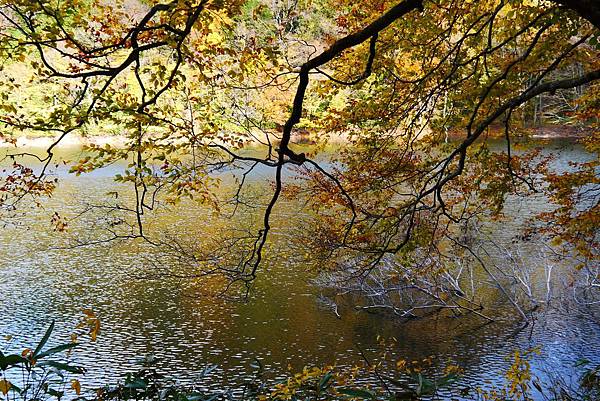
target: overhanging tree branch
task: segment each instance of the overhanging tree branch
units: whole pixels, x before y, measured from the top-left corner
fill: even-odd
[[[286,156],[299,165],[306,161],[304,154],[297,154],[290,149],[289,145],[293,128],[301,119],[306,91],[309,83],[309,75],[312,70],[317,69],[332,60],[344,51],[362,43],[370,38],[375,38],[371,43],[371,49],[374,50],[376,37],[380,32],[411,11],[423,9],[423,0],[406,0],[393,7],[387,12],[363,29],[338,40],[326,50],[314,58],[309,60],[300,67],[298,85],[294,98],[291,113],[283,128],[282,138],[278,150],[278,161],[275,173],[275,189],[265,211],[263,219],[263,227],[259,232],[253,251],[249,258],[244,262],[242,270],[243,280],[248,282],[254,279],[262,258],[263,250],[271,228],[270,219],[273,209],[278,200],[282,190],[282,172]],[[368,68],[373,64],[370,58]],[[251,270],[246,274],[247,268]]]

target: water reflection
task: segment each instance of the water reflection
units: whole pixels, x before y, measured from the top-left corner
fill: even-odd
[[[498,309],[500,322],[482,326],[479,319],[434,318],[405,323],[354,310],[350,305],[341,305],[339,319],[316,301],[320,291],[307,284],[307,274],[295,258],[272,260],[264,266],[250,302],[238,303],[198,294],[190,282],[174,278],[139,279],[148,261],[163,263],[156,250],[140,242],[110,243],[71,249],[56,249],[67,242],[51,230],[48,217],[53,209],[76,214],[83,201],[96,202],[110,191],[124,189],[109,179],[121,167],[112,166],[85,177],[67,176],[62,166],[57,173],[63,178],[56,194],[42,209],[26,214],[24,227],[6,226],[0,234],[0,334],[14,334],[13,348],[24,345],[26,339],[39,338],[51,320],[56,320],[58,329],[55,341],[66,340],[83,307],[93,308],[101,319],[103,328],[98,340],[73,355],[79,363],[90,368],[83,381],[84,386],[103,384],[136,369],[135,360],[147,354],[157,355],[161,372],[184,382],[191,382],[206,364],[220,364],[215,375],[234,381],[236,373],[249,371],[253,358],[259,358],[267,368],[284,373],[289,363],[296,370],[307,364],[353,365],[361,359],[358,348],[375,358],[378,353],[377,335],[397,339],[395,354],[406,359],[421,359],[432,354],[437,365],[444,365],[449,359],[464,367],[466,382],[481,383],[482,379],[499,380],[498,372],[509,364],[504,357],[515,349],[542,345],[543,354],[537,359],[537,369],[546,364],[567,374],[572,373],[574,361],[584,357],[600,363],[600,332],[598,325],[572,311],[566,315],[550,312],[541,316],[533,326],[514,334],[517,326],[511,309]],[[184,206],[158,216],[152,224],[192,236],[212,228],[206,211]],[[525,205],[509,205],[524,219],[545,203],[542,199],[535,199]],[[587,157],[577,146],[564,147],[563,162]],[[280,207],[276,219],[302,217],[299,209]],[[70,236],[89,229],[84,220],[71,228]],[[505,235],[510,237],[512,228],[505,226]]]

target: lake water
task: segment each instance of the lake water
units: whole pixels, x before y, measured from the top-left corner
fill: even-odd
[[[34,209],[7,224],[0,232],[0,335],[13,335],[11,342],[0,338],[0,348],[18,349],[39,339],[51,321],[56,320],[57,328],[52,342],[65,341],[86,307],[93,309],[102,321],[102,332],[95,343],[87,342],[71,356],[88,370],[82,381],[84,389],[114,381],[137,368],[136,359],[149,354],[158,357],[158,370],[183,383],[191,383],[207,364],[219,364],[214,374],[224,383],[235,383],[240,373],[251,371],[251,364],[255,357],[276,375],[284,374],[289,364],[295,371],[306,365],[352,365],[361,361],[359,349],[375,360],[379,354],[378,337],[395,338],[394,355],[406,359],[421,359],[432,355],[435,367],[452,362],[465,368],[464,383],[498,382],[500,372],[510,364],[506,357],[515,350],[541,346],[541,355],[533,359],[534,368],[540,373],[547,367],[568,377],[576,375],[575,362],[584,357],[600,364],[600,326],[598,317],[574,307],[566,311],[542,310],[534,324],[522,331],[515,311],[505,305],[497,308],[498,322],[486,325],[478,318],[432,318],[403,322],[385,316],[356,311],[349,305],[340,305],[340,319],[319,301],[320,289],[310,285],[302,265],[295,257],[272,259],[262,267],[255,288],[248,302],[235,302],[200,294],[193,281],[171,277],[152,280],[145,277],[152,265],[164,263],[157,250],[141,242],[116,242],[61,250],[71,237],[89,236],[91,220],[82,219],[74,222],[66,234],[52,232],[49,217],[55,209],[71,217],[82,209],[84,202],[99,202],[110,191],[124,189],[109,178],[121,167],[114,166],[77,178],[58,171],[61,181],[56,193],[45,205],[44,210]],[[206,210],[183,206],[160,214],[152,224],[159,229],[176,232],[192,240],[194,235],[209,236],[216,233]],[[562,142],[547,144],[548,149],[561,149],[560,163],[588,157],[581,148]],[[280,206],[276,209],[275,230],[280,238],[287,234],[276,223],[280,219],[303,219],[301,208]],[[532,214],[547,203],[539,199],[523,205],[512,205],[522,218]],[[253,177],[257,183],[270,176],[269,170],[261,170]]]

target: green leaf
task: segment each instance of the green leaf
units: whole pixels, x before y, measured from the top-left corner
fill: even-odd
[[[38,359],[58,353],[75,347],[79,344],[75,343],[68,343],[70,344],[65,344],[54,347],[47,350],[38,354],[36,359]]]
[[[55,397],[59,399],[63,397],[64,393],[63,391],[58,391],[54,389],[50,388],[49,387],[46,391],[45,389],[46,394],[48,394]]]
[[[72,366],[67,364],[54,361],[45,361],[38,364],[40,366],[48,366],[52,367],[61,371],[64,371],[72,373],[80,374],[85,372],[85,368],[76,366]]]
[[[13,366],[16,366],[22,363],[27,363],[27,359],[26,359],[19,355],[15,354],[10,354],[12,355],[0,355],[0,368],[1,370],[5,370]]]
[[[329,386],[330,381],[333,376],[333,373],[331,372],[327,372],[322,378],[319,384],[319,389],[322,391],[326,390]]]
[[[148,383],[144,380],[140,378],[134,378],[134,379],[125,383],[124,386],[125,388],[134,389],[145,389],[148,385]]]
[[[437,388],[434,382],[426,378],[420,373],[412,376],[413,380],[417,383],[417,387],[416,391],[417,395],[430,395],[434,394]]]
[[[187,401],[199,401],[204,400],[204,396],[202,394],[198,393],[191,393],[193,394],[186,395],[184,396]]]
[[[44,335],[42,339],[36,348],[33,354],[33,358],[37,358],[38,355],[47,342],[54,328],[55,323],[53,320],[52,322]]]

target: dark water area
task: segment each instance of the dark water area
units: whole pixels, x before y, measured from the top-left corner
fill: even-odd
[[[234,302],[197,293],[188,280],[169,277],[149,280],[141,274],[153,263],[164,263],[157,250],[141,242],[117,242],[63,249],[65,239],[51,229],[47,218],[55,209],[76,214],[84,202],[98,202],[107,192],[124,189],[110,179],[121,166],[112,166],[89,175],[78,177],[57,172],[61,179],[57,192],[41,210],[35,209],[18,218],[18,225],[9,220],[0,233],[0,336],[11,335],[10,341],[0,337],[0,349],[15,351],[35,344],[53,319],[57,327],[51,342],[67,341],[84,308],[92,308],[101,319],[102,330],[96,342],[85,341],[71,356],[73,362],[89,368],[81,381],[84,389],[113,382],[140,367],[134,361],[147,355],[156,356],[159,371],[183,384],[193,383],[207,365],[218,364],[214,374],[220,382],[235,384],[241,375],[252,371],[251,365],[256,357],[276,377],[305,366],[352,366],[362,361],[361,351],[376,360],[381,351],[378,338],[389,339],[394,357],[411,360],[433,357],[433,371],[451,363],[464,368],[463,384],[502,383],[502,372],[511,364],[508,358],[514,351],[540,347],[540,356],[533,356],[532,367],[543,378],[547,369],[573,381],[580,372],[573,366],[583,357],[600,364],[600,319],[586,308],[574,306],[567,310],[549,309],[538,314],[534,323],[523,329],[516,311],[502,302],[493,312],[497,320],[489,325],[475,316],[456,318],[441,316],[406,322],[382,315],[357,311],[348,304],[340,304],[339,318],[320,301],[321,290],[310,284],[310,276],[294,256],[270,259],[262,268],[249,302]],[[159,216],[154,224],[187,236],[218,234],[211,230],[210,217],[205,210],[181,206]],[[554,142],[545,146],[562,149],[557,164],[589,157],[581,148],[570,143]],[[276,209],[275,226],[279,238],[285,238],[286,233],[276,221],[301,221],[303,212],[300,208],[280,206]],[[547,200],[535,198],[524,204],[509,200],[508,206],[524,219],[547,206]],[[68,235],[76,236],[90,227],[73,224]],[[502,228],[501,235],[509,238],[517,228],[509,225]],[[269,178],[269,170],[260,170],[254,178],[257,182]]]

